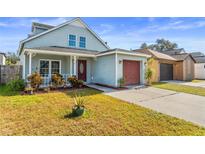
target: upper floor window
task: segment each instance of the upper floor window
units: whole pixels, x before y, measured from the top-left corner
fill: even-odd
[[[74,47],[76,47],[76,36],[74,35],[69,35],[69,46]]]
[[[80,37],[79,46],[81,48],[85,48],[86,46],[86,38],[84,37]]]

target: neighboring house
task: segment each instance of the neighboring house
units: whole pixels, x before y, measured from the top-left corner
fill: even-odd
[[[195,78],[198,79],[205,79],[205,55],[203,53],[199,52],[195,52],[191,53],[191,54],[193,58],[194,58],[196,62],[195,65]]]
[[[135,51],[145,53],[151,55],[154,60],[152,62],[149,67],[153,70],[153,75],[152,80],[153,82],[157,82],[167,80],[183,80],[187,81],[188,80],[192,80],[194,77],[194,62],[190,55],[189,55],[182,53],[179,55],[170,55],[148,49],[140,49],[136,50],[133,51]]]
[[[6,63],[6,54],[5,53],[1,53],[0,51],[0,65],[5,65]]]
[[[148,57],[150,56],[139,52],[135,52],[127,50],[121,49],[110,49],[106,43],[94,32],[79,18],[76,18],[72,20],[59,25],[55,27],[48,25],[36,23],[32,24],[32,34],[26,39],[20,42],[18,53],[21,63],[23,66],[23,77],[25,80],[30,73],[37,71],[44,77],[45,81],[49,78],[50,79],[52,74],[57,73],[63,74],[64,79],[72,75],[76,75],[79,79],[83,80],[87,83],[96,83],[116,87],[120,86],[119,85],[118,81],[121,77],[125,79],[125,85],[134,84],[144,84],[145,80],[144,79],[145,65]]]
[[[190,53],[186,53],[184,49],[174,49],[176,50],[172,50],[163,52],[165,54],[169,55],[177,60],[178,63],[177,64],[178,69],[182,70],[180,72],[179,70],[180,76],[181,77],[177,80],[182,80],[189,81],[193,80],[195,77],[195,71],[194,67],[195,61],[191,54]]]

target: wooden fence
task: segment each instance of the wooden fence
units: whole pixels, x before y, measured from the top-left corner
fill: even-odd
[[[22,78],[22,66],[20,65],[0,65],[0,84],[5,84],[11,81],[11,80],[20,79]]]

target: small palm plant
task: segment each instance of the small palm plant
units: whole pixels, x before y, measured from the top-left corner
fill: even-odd
[[[148,84],[149,85],[151,85],[151,80],[153,72],[150,68],[147,68],[145,75],[146,80],[147,78]]]
[[[81,95],[78,95],[76,93],[73,99],[74,99],[74,104],[75,104],[72,109],[72,116],[81,116],[84,112],[85,106],[84,105],[87,100],[86,98]]]

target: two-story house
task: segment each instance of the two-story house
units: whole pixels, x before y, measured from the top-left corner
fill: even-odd
[[[32,34],[26,39],[21,41],[19,45],[18,55],[19,55],[21,63],[23,66],[23,78],[26,79],[28,75],[36,71],[40,73],[44,78],[50,79],[51,75],[55,73],[60,73],[66,78],[72,75],[76,75],[79,79],[83,80],[87,83],[96,83],[115,87],[119,86],[118,80],[123,77],[126,85],[135,84],[142,84],[145,82],[144,75],[146,62],[149,55],[144,54],[139,52],[134,52],[129,50],[119,49],[110,49],[108,45],[93,31],[80,18],[76,18],[72,20],[64,23],[57,26],[53,26],[37,23],[32,23]]]

